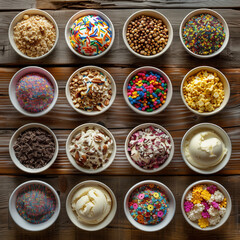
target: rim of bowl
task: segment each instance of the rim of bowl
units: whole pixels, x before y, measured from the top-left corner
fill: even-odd
[[[199,123],[190,128],[184,135],[181,142],[181,154],[184,161],[189,168],[194,171],[201,174],[213,174],[223,169],[228,163],[231,157],[232,150],[232,146],[231,141],[228,135],[223,128],[215,124],[209,123]],[[197,129],[201,129],[201,128],[212,130],[222,139],[228,151],[224,157],[221,162],[220,162],[216,165],[209,168],[210,170],[198,168],[193,165],[189,162],[185,156],[184,150],[184,146],[187,138],[189,136],[195,131],[197,131]],[[229,148],[227,148],[228,144]],[[218,166],[223,165],[220,167]]]
[[[140,10],[130,15],[126,21],[125,21],[122,32],[123,40],[126,46],[130,52],[134,54],[134,55],[143,59],[152,59],[160,56],[166,52],[168,50],[172,43],[173,39],[173,29],[171,24],[167,17],[161,13],[155,10],[147,9],[143,10]],[[146,14],[146,15],[150,14],[149,17],[152,14],[156,14],[160,17],[157,19],[161,19],[164,23],[164,24],[169,26],[167,26],[168,30],[168,35],[170,35],[168,38],[168,42],[167,44],[162,51],[154,55],[147,56],[143,55],[140,54],[134,51],[129,45],[127,40],[126,35],[127,28],[131,20],[135,19],[137,17],[142,14]]]
[[[99,181],[93,180],[88,180],[79,183],[72,188],[68,194],[66,201],[66,208],[67,214],[72,223],[77,227],[83,230],[90,231],[97,231],[102,229],[109,225],[115,217],[117,209],[117,201],[114,192],[105,184]],[[101,222],[97,224],[86,224],[82,223],[77,220],[76,215],[73,211],[71,207],[71,199],[74,193],[79,189],[83,187],[87,187],[89,186],[99,186],[106,190],[109,194],[112,200],[112,204],[111,209],[109,213],[102,222]]]
[[[187,222],[194,228],[198,230],[205,231],[209,231],[214,230],[222,226],[228,219],[231,213],[232,207],[232,203],[230,195],[224,186],[217,182],[212,180],[207,180],[200,180],[193,183],[188,186],[185,190],[182,196],[181,201],[181,207],[182,213],[186,221]],[[198,185],[199,184],[212,184],[217,186],[222,192],[227,199],[228,203],[227,204],[227,208],[225,208],[230,210],[226,211],[225,216],[224,214],[225,219],[222,221],[223,217],[221,220],[217,225],[209,227],[204,228],[200,228],[197,223],[191,221],[187,216],[184,209],[184,203],[185,197],[188,192],[192,188],[196,185]]]
[[[68,102],[73,109],[79,113],[88,116],[94,116],[99,115],[105,112],[110,109],[110,108],[114,102],[116,97],[116,86],[114,78],[113,78],[109,72],[102,68],[97,66],[91,65],[87,65],[89,66],[85,66],[78,69],[70,76],[66,84],[65,93]],[[77,109],[74,105],[71,98],[69,87],[71,81],[74,76],[79,72],[86,70],[87,69],[94,69],[99,71],[103,73],[107,76],[108,76],[111,81],[112,91],[112,95],[108,106],[99,111],[88,112],[80,109]]]
[[[213,57],[221,53],[226,47],[229,41],[230,34],[229,31],[228,25],[225,19],[217,12],[211,9],[203,8],[199,9],[197,9],[192,11],[185,16],[180,25],[179,32],[180,39],[183,46],[186,51],[191,55],[197,58],[205,59]],[[211,54],[207,55],[201,55],[194,53],[189,49],[188,49],[184,43],[182,35],[182,30],[185,24],[191,17],[201,14],[202,13],[208,13],[214,16],[215,17],[223,24],[224,28],[225,35],[225,39],[222,46],[215,52]]]
[[[39,117],[44,115],[51,111],[52,109],[55,105],[57,101],[58,97],[58,86],[57,82],[54,77],[50,72],[43,68],[36,66],[29,66],[21,69],[16,72],[11,79],[9,85],[9,97],[12,104],[17,111],[26,116],[31,117]],[[53,100],[49,106],[41,112],[33,113],[27,111],[21,107],[16,97],[16,85],[20,78],[29,73],[38,73],[42,75],[47,78],[48,81],[50,81],[54,89],[54,96]]]
[[[172,220],[175,214],[176,208],[176,201],[174,195],[170,189],[164,184],[158,181],[154,180],[144,180],[133,185],[127,192],[124,199],[124,209],[125,215],[129,222],[136,228],[142,231],[149,232],[153,232],[158,231],[166,227]],[[127,204],[129,200],[131,194],[134,190],[143,185],[150,184],[152,184],[151,183],[159,186],[166,194],[168,198],[169,203],[171,198],[172,208],[171,215],[168,220],[167,222],[166,219],[166,218],[161,222],[158,224],[154,225],[155,229],[154,230],[152,226],[144,225],[143,225],[135,221],[132,217],[129,212],[128,206]],[[166,222],[165,226],[162,226],[162,223]],[[171,212],[169,211],[167,215],[171,214],[169,213]],[[169,209],[170,211],[170,206],[169,205]],[[158,228],[156,227],[157,225],[158,227]]]
[[[15,165],[17,167],[21,170],[28,173],[32,173],[33,174],[42,172],[46,170],[51,167],[51,166],[55,161],[57,157],[59,149],[59,146],[57,138],[55,134],[51,129],[44,125],[39,123],[28,123],[30,124],[26,124],[16,130],[12,136],[9,143],[9,150],[10,156],[12,161]],[[55,145],[55,151],[52,159],[44,166],[40,168],[32,169],[24,166],[18,159],[15,154],[13,147],[14,144],[19,135],[24,131],[31,128],[40,128],[46,131],[53,136],[54,141]]]
[[[209,66],[199,66],[190,70],[184,77],[181,83],[180,92],[182,100],[186,107],[192,112],[197,115],[202,116],[209,116],[214,115],[218,113],[223,110],[228,103],[230,96],[230,85],[228,80],[226,76],[219,70],[213,67]],[[216,72],[217,74],[224,86],[224,93],[225,93],[223,102],[221,103],[220,107],[217,108],[211,112],[206,112],[200,113],[189,106],[188,105],[183,94],[183,85],[187,78],[188,78],[193,75],[195,75],[202,70],[206,70],[212,72],[212,73]],[[225,98],[227,100],[224,102]],[[224,82],[223,80],[224,78]]]
[[[168,75],[164,72],[158,68],[150,66],[142,66],[144,67],[140,67],[131,72],[127,77],[124,82],[123,89],[123,94],[125,101],[130,108],[131,109],[135,112],[144,116],[150,116],[155,115],[165,110],[171,102],[173,93],[173,89],[171,81]],[[130,80],[133,76],[142,71],[152,71],[157,73],[160,74],[167,83],[168,88],[167,97],[165,103],[159,108],[151,112],[142,111],[133,106],[129,101],[127,94],[127,86]]]
[[[169,165],[174,155],[174,141],[171,135],[165,128],[158,124],[154,123],[144,123],[142,124],[141,124],[132,129],[127,136],[125,142],[125,154],[130,164],[136,169],[142,172],[147,173],[154,173],[162,170]],[[136,164],[132,159],[129,154],[127,148],[128,150],[128,146],[129,140],[133,133],[134,133],[138,130],[149,127],[150,126],[152,126],[160,129],[161,130],[170,137],[171,145],[171,151],[166,161],[158,168],[150,170],[151,169],[144,169]]]
[[[34,232],[44,230],[50,227],[57,219],[59,215],[61,206],[60,198],[57,193],[55,189],[49,184],[43,181],[37,180],[29,180],[31,181],[27,181],[17,186],[11,194],[9,200],[9,211],[12,218],[17,225],[23,229]],[[43,223],[35,224],[33,224],[29,223],[22,218],[18,213],[16,209],[16,206],[15,201],[14,201],[18,191],[19,191],[24,187],[33,184],[37,184],[45,186],[49,189],[50,189],[54,196],[56,200],[56,208],[54,213],[50,219]],[[20,221],[24,221],[28,226],[29,227],[23,227],[20,222]],[[40,225],[40,224],[44,225],[40,228],[35,228],[35,227]],[[17,216],[16,218],[16,214],[18,214]]]
[[[84,9],[86,10],[81,10],[74,14],[68,21],[65,27],[65,40],[70,50],[76,55],[84,59],[96,59],[106,54],[111,48],[115,39],[115,31],[114,26],[112,22],[108,16],[102,12],[98,10],[92,9]],[[90,15],[93,14],[100,16],[104,20],[109,23],[110,26],[112,31],[112,40],[109,46],[102,52],[100,54],[91,56],[83,55],[79,53],[70,45],[68,36],[70,31],[70,28],[73,23],[77,18],[87,15]]]
[[[116,155],[117,147],[115,139],[112,133],[105,127],[99,124],[93,123],[84,123],[86,124],[82,124],[75,128],[69,135],[66,142],[66,153],[69,161],[72,165],[74,167],[78,170],[84,173],[91,174],[96,174],[101,172],[105,170],[111,165],[114,160]],[[69,151],[69,146],[73,137],[78,133],[80,129],[84,128],[86,127],[94,127],[100,129],[101,129],[112,139],[113,143],[113,151],[110,157],[108,162],[103,166],[94,170],[90,170],[82,167],[77,164],[75,160],[71,155]]]
[[[55,48],[57,44],[59,37],[59,31],[58,26],[55,20],[50,14],[45,11],[39,9],[33,8],[32,8],[22,11],[15,16],[11,22],[9,26],[8,32],[8,36],[10,44],[17,54],[26,59],[31,60],[38,60],[43,58],[49,55]],[[16,45],[14,40],[13,37],[13,29],[14,27],[17,23],[17,18],[18,18],[24,15],[25,14],[33,15],[37,14],[45,17],[51,22],[52,22],[56,30],[56,37],[55,42],[52,48],[46,53],[41,56],[37,57],[30,57],[21,52]],[[30,12],[32,13],[27,13]]]

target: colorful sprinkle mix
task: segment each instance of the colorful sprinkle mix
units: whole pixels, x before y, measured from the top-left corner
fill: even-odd
[[[188,20],[185,25],[182,32],[183,40],[187,48],[194,53],[200,55],[208,55],[212,54],[222,47],[225,39],[225,35],[224,28],[223,24],[215,17],[209,14],[201,14],[193,17]]]
[[[168,90],[167,86],[168,87],[166,82],[160,74],[150,71],[141,71],[132,77],[132,78],[128,84],[127,91],[128,98],[131,104],[139,110],[142,111],[151,112],[159,108],[165,103],[167,95]]]
[[[99,16],[95,15],[88,15],[80,18],[76,20],[70,29],[70,43],[73,48],[79,53],[83,55],[90,56],[97,55],[101,53],[108,48],[112,40],[112,31],[109,23],[104,20]]]
[[[184,210],[186,214],[190,221],[198,223],[201,228],[205,228],[209,226],[214,226],[218,224],[226,213],[227,202],[225,197],[221,191],[214,185],[196,185],[188,192],[185,198],[184,205]]]
[[[28,222],[33,224],[37,224],[45,222],[51,218],[55,211],[56,207],[56,201],[55,197],[50,189],[42,185],[36,184],[32,184],[28,186],[23,188],[18,194],[16,200],[16,207],[17,211],[22,218]]]
[[[54,89],[50,81],[44,76],[37,73],[29,73],[22,77],[18,82],[16,86],[16,96],[19,103],[22,108],[29,112],[34,113],[42,112],[43,110],[47,109],[52,102],[54,98]]]
[[[144,185],[134,190],[130,197],[129,202],[128,204],[130,213],[134,220],[144,225],[154,225],[159,223],[163,221],[166,216],[168,212],[169,207],[169,203],[167,197],[163,191],[160,187],[154,184],[154,186],[146,185]],[[143,198],[142,198],[143,195],[145,197]],[[140,199],[139,196],[141,196],[141,197]]]

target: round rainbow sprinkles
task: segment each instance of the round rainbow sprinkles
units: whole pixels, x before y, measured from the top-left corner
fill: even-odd
[[[29,112],[33,113],[37,113],[47,109],[52,102],[54,98],[54,89],[50,81],[45,77],[44,76],[37,73],[29,73],[22,77],[19,81],[16,86],[16,96],[19,103],[22,108]]]
[[[95,15],[88,15],[78,18],[74,23],[70,29],[70,43],[73,48],[79,53],[83,55],[90,56],[98,55],[104,51],[108,48],[112,40],[112,31],[109,23],[104,20],[99,16]]]
[[[196,54],[201,55],[209,55],[215,52],[222,47],[225,39],[225,35],[224,28],[223,24],[215,17],[210,14],[201,14],[191,17],[186,23],[183,29],[182,34],[184,43],[189,50]]]
[[[16,200],[16,207],[17,211],[22,218],[28,222],[33,224],[37,224],[45,222],[51,218],[55,211],[56,207],[56,201],[55,197],[50,189],[42,185],[36,184],[32,184],[28,186],[23,188],[18,194]]]
[[[134,220],[141,224],[146,225],[155,225],[163,221],[165,218],[168,212],[169,208],[169,203],[167,197],[163,191],[160,187],[154,184],[149,184],[141,186],[133,191],[129,199],[128,205],[129,207],[129,211]]]

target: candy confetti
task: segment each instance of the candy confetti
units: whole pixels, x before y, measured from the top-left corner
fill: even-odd
[[[104,20],[99,16],[95,15],[88,15],[80,18],[76,20],[70,29],[70,43],[73,48],[79,53],[83,55],[90,56],[97,55],[101,53],[106,50],[109,46],[112,40],[112,31],[110,26],[108,22]]]
[[[16,200],[16,207],[17,211],[22,218],[28,222],[33,224],[37,224],[45,222],[51,218],[55,211],[56,207],[56,201],[55,197],[50,189],[42,185],[36,184],[32,184],[28,186],[23,188],[18,194]]]
[[[165,218],[168,212],[169,208],[169,203],[167,197],[160,187],[154,184],[150,184],[148,185],[144,185],[134,190],[130,197],[128,205],[129,205],[129,209],[130,213],[134,220],[144,225],[155,225],[163,221]]]
[[[141,111],[151,112],[159,108],[165,103],[167,95],[168,90],[166,81],[164,80],[160,74],[152,72],[153,71],[141,71],[132,77],[128,84],[127,91],[128,98],[131,104],[135,107]]]
[[[215,52],[222,47],[226,36],[225,37],[224,27],[222,23],[215,17],[209,14],[200,14],[189,19],[186,23],[184,27],[182,32],[183,40],[187,48],[196,54],[201,55],[209,55]]]
[[[29,112],[33,113],[37,113],[47,109],[52,102],[54,98],[54,89],[50,81],[45,77],[44,76],[37,73],[29,73],[21,78],[17,84],[16,87],[16,96],[19,103],[22,108]]]

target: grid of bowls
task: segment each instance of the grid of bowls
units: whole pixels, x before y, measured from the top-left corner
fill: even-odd
[[[156,231],[161,229],[168,225],[174,216],[176,205],[174,196],[169,188],[159,182],[151,180],[148,180],[138,183],[131,187],[127,193],[124,200],[124,210],[127,218],[132,225],[137,228],[144,231]],[[59,214],[60,208],[60,200],[58,194],[49,184],[40,181],[34,180],[22,184],[17,187],[12,194],[9,200],[9,208],[11,216],[18,225],[24,229],[32,231],[39,231],[45,229],[54,223]],[[115,215],[117,207],[117,202],[114,194],[110,188],[101,182],[93,181],[87,181],[77,184],[69,193],[66,202],[67,213],[72,223],[81,229],[89,231],[95,231],[104,228],[111,222]],[[50,54],[54,49],[57,43],[59,37],[58,26],[54,19],[47,12],[36,9],[29,9],[17,14],[12,21],[9,28],[9,40],[14,50],[22,57],[31,60],[40,59]],[[81,125],[72,131],[68,138],[66,145],[67,155],[69,160],[76,169],[89,174],[94,173],[98,173],[109,167],[115,157],[116,151],[116,143],[114,137],[108,129],[96,124],[91,123]],[[161,56],[169,49],[173,39],[173,30],[170,22],[164,15],[154,10],[141,10],[131,15],[124,24],[122,33],[124,42],[129,51],[138,57],[145,59],[149,59]],[[78,12],[70,18],[65,28],[65,39],[70,50],[76,55],[85,59],[95,59],[104,55],[111,49],[115,38],[115,33],[114,26],[109,18],[101,12],[96,10],[84,10]],[[39,117],[49,112],[56,103],[58,95],[58,88],[57,83],[53,76],[46,70],[38,67],[27,67],[18,71],[13,77],[9,86],[9,95],[12,103],[17,110],[24,115],[32,117],[34,116]],[[215,11],[208,9],[201,9],[190,12],[183,20],[179,30],[181,42],[188,53],[198,58],[206,58],[213,57],[221,53],[227,45],[229,38],[229,32],[227,24],[223,17]],[[162,70],[152,67],[147,66],[136,69],[128,75],[125,81],[123,89],[123,94],[126,102],[130,108],[138,114],[147,115],[151,115],[159,113],[167,107],[171,100],[173,92],[171,82],[168,76]],[[58,143],[55,134],[47,127],[41,124],[26,124],[15,132],[11,139],[9,147],[10,155],[14,163],[22,170],[29,173],[36,173],[44,171],[51,166],[57,157],[58,149]],[[107,165],[98,170],[92,171],[88,171],[77,164],[68,151],[69,143],[78,130],[86,126],[97,126],[103,128],[106,133],[111,137],[114,143],[114,151],[110,160]],[[24,14],[38,14],[44,16],[52,22],[56,30],[56,40],[54,45],[49,52],[39,57],[33,58],[24,55],[17,47],[13,38],[13,29],[17,22],[22,18]],[[207,56],[201,56],[193,53],[185,46],[182,36],[182,29],[187,20],[193,16],[201,14],[202,13],[209,13],[219,19],[224,26],[226,37],[224,42],[220,49],[214,53]],[[108,22],[112,31],[112,40],[110,46],[103,52],[95,56],[85,56],[78,53],[72,48],[69,40],[70,32],[70,28],[77,18],[90,14],[94,14],[99,16]],[[132,191],[143,184],[155,184],[161,187],[166,193],[170,201],[169,214],[163,223],[151,227],[142,225],[134,220],[131,216],[128,209],[128,200]],[[13,147],[14,142],[19,134],[30,127],[40,127],[52,134],[56,145],[56,150],[53,159],[44,167],[40,169],[31,171],[19,163],[14,154]],[[166,103],[157,110],[151,113],[145,113],[133,107],[128,101],[126,87],[131,77],[139,71],[153,71],[161,74],[168,84],[168,91]],[[17,194],[19,189],[31,183],[38,183],[46,186],[51,189],[55,196],[57,201],[57,209],[54,215],[46,224],[31,226],[27,223],[17,214],[15,203]],[[144,56],[135,52],[128,44],[126,36],[127,27],[130,22],[137,17],[143,14],[157,18],[162,20],[167,27],[169,32],[168,42],[164,49],[157,54],[149,56]],[[76,190],[83,186],[93,186],[98,185],[106,189],[111,196],[113,203],[111,211],[107,218],[100,224],[91,226],[80,223],[73,212],[71,205],[71,198]],[[54,100],[49,108],[37,114],[31,114],[24,111],[19,105],[16,99],[15,90],[17,80],[29,71],[45,74],[51,81],[55,90]],[[213,72],[217,72],[224,84],[225,98],[220,108],[210,113],[206,113],[200,114],[187,106],[182,93],[182,85],[180,90],[184,104],[194,113],[200,115],[207,116],[218,113],[226,106],[230,96],[230,87],[227,78],[218,70],[211,67],[203,66],[191,70],[183,79],[182,84],[190,76],[203,69]],[[219,131],[219,133],[223,138],[229,151],[223,162],[213,170],[209,171],[200,171],[189,164],[185,158],[183,151],[183,144],[188,134],[199,125],[194,126],[184,135],[181,146],[181,151],[186,164],[195,171],[202,174],[211,174],[222,169],[227,163],[230,158],[231,152],[231,143],[229,138],[224,131],[220,132],[221,127],[211,124],[205,123],[201,126],[212,128]],[[185,214],[183,207],[183,202],[186,194],[190,188],[197,184],[206,183],[215,184],[218,188],[222,190],[227,198],[228,205],[227,212],[222,220],[217,226],[208,228],[204,230],[213,230],[221,226],[229,217],[231,210],[231,199],[225,188],[218,183],[209,180],[205,180],[194,183],[188,187],[183,194],[181,206],[183,214],[188,223],[199,230],[203,230],[198,226],[190,221]],[[70,98],[69,89],[69,82],[76,73],[87,68],[94,68],[105,73],[111,79],[112,83],[113,93],[111,101],[108,107],[104,109],[101,113],[109,109],[114,101],[116,94],[116,86],[114,81],[110,74],[102,68],[91,66],[86,66],[74,72],[69,79],[66,86],[66,95],[69,103],[77,112],[87,115],[98,115],[95,113],[89,113],[79,110],[74,107]],[[137,169],[143,172],[147,172],[133,164],[127,151],[127,143],[132,133],[141,128],[152,125],[158,127],[170,136],[172,144],[171,154],[167,160],[157,171],[161,170],[168,165],[172,158],[174,153],[174,143],[172,137],[166,129],[156,124],[151,123],[147,123],[136,127],[129,134],[126,139],[125,146],[126,156],[130,163]]]

